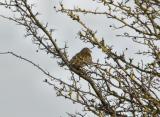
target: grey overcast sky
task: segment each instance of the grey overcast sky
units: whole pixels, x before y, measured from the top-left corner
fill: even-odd
[[[71,112],[73,113],[79,110],[80,106],[79,105],[75,105],[71,102],[62,98],[58,98],[56,97],[54,89],[43,82],[46,76],[30,64],[18,59],[13,56],[9,55],[0,55],[0,117],[45,117],[55,117],[66,116],[65,112]],[[48,55],[41,51],[37,54],[36,51],[37,47],[32,42],[30,38],[24,38],[25,31],[22,26],[17,25],[13,22],[0,18],[0,52],[8,51],[12,51],[24,57],[28,58],[34,62],[40,65],[47,70],[52,74],[56,76],[62,76],[59,78],[66,78],[65,72],[62,72],[62,69],[58,67],[56,61]],[[91,45],[85,45],[80,41],[76,38],[76,34],[81,27],[71,20],[65,15],[54,11],[53,6],[58,3],[58,0],[34,0],[36,4],[36,8],[41,14],[41,21],[45,22],[49,22],[49,26],[56,29],[54,36],[57,38],[59,44],[61,45],[67,42],[69,46],[69,53],[70,57],[80,50],[82,47],[86,46],[91,47]],[[100,37],[104,37],[107,43],[111,45],[113,44],[115,45],[115,49],[120,51],[126,47],[130,48],[129,53],[134,53],[135,50],[132,44],[130,44],[128,40],[117,40],[115,35],[119,31],[114,31],[107,27],[114,22],[112,22],[100,16],[95,17],[91,16],[84,16],[83,20],[87,21],[88,25],[97,30]],[[81,2],[77,0],[69,0],[71,1],[63,0],[67,7],[73,7],[73,5],[79,5],[90,8],[95,6],[86,2],[86,0],[82,0]],[[0,14],[10,14],[4,9],[0,8]],[[93,50],[93,55],[95,60],[100,56],[95,56],[98,52]],[[121,43],[118,42],[121,41]]]

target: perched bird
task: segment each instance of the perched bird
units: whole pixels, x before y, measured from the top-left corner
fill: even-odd
[[[73,59],[70,60],[70,64],[74,67],[78,69],[83,67],[92,63],[92,61],[91,50],[88,48],[83,48],[81,51],[71,58]]]

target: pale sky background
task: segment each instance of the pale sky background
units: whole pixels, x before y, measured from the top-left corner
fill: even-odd
[[[47,78],[45,75],[30,64],[15,57],[10,55],[0,55],[0,117],[54,117],[67,116],[65,112],[69,112],[73,113],[79,110],[80,106],[72,104],[70,101],[63,98],[56,97],[54,89],[42,81]],[[36,54],[37,46],[33,44],[30,38],[24,38],[25,31],[23,27],[17,25],[13,22],[0,18],[0,52],[8,51],[12,51],[24,57],[28,58],[34,62],[40,65],[47,70],[52,74],[61,78],[65,78],[66,74],[57,65],[56,61],[52,59],[49,55],[42,51]],[[62,45],[67,42],[69,46],[69,53],[70,57],[71,57],[82,48],[86,46],[91,47],[91,45],[85,45],[80,41],[76,38],[76,34],[80,28],[79,26],[65,15],[60,13],[56,13],[53,8],[54,4],[58,4],[58,0],[53,1],[49,0],[38,0],[35,2],[38,10],[41,14],[41,20],[44,22],[49,22],[50,27],[55,28],[56,30],[54,35],[57,39],[59,44]],[[134,53],[137,48],[135,49],[133,45],[127,40],[119,39],[118,41],[115,36],[119,31],[112,30],[108,28],[110,24],[115,23],[110,20],[105,19],[100,16],[93,17],[93,16],[85,17],[82,19],[87,21],[88,25],[99,31],[98,33],[99,37],[104,37],[106,41],[109,45],[115,45],[115,50],[121,51],[128,46],[130,55]],[[80,2],[77,0],[70,0],[70,2],[64,0],[65,4],[69,7],[75,4],[90,8],[94,7],[94,4],[89,4],[84,0]],[[94,60],[101,57],[97,55],[99,51],[92,50]],[[4,9],[0,8],[0,14],[8,14],[8,12]]]

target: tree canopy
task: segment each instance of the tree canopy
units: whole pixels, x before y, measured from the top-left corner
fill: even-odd
[[[53,56],[53,59],[56,59],[59,66],[70,72],[70,76],[69,82],[64,81],[51,75],[45,70],[31,61],[12,52],[5,52],[0,54],[11,54],[28,62],[34,65],[46,75],[49,77],[44,81],[53,87],[57,93],[57,96],[61,96],[81,105],[84,109],[79,112],[74,114],[67,113],[69,117],[86,117],[90,112],[99,117],[111,116],[114,117],[127,117],[129,116],[138,117],[142,116],[147,117],[156,117],[160,116],[160,64],[160,0],[90,0],[90,2],[96,4],[93,9],[84,8],[77,6],[68,9],[63,2],[59,2],[59,5],[53,7],[57,13],[61,13],[68,16],[74,22],[75,22],[82,27],[77,34],[79,38],[84,44],[92,46],[91,50],[95,48],[99,50],[105,56],[100,60],[94,61],[89,65],[84,66],[80,68],[77,68],[71,65],[68,55],[68,45],[65,43],[63,47],[58,44],[56,39],[54,36],[54,29],[50,29],[47,23],[42,22],[39,18],[40,13],[34,9],[36,5],[29,2],[29,0],[3,0],[0,3],[0,7],[4,7],[12,12],[13,16],[0,15],[4,18],[16,22],[16,23],[25,27],[26,32],[25,36],[32,38],[33,42],[39,50],[44,51],[48,54]],[[124,30],[124,33],[116,35],[118,38],[124,37],[131,40],[135,45],[135,49],[137,44],[145,48],[146,49],[137,49],[135,56],[150,58],[147,62],[143,59],[137,62],[134,57],[130,57],[126,56],[127,47],[122,53],[120,53],[107,43],[106,37],[99,37],[98,34],[99,30],[95,30],[87,25],[87,23],[81,18],[85,15],[92,15],[96,17],[103,16],[104,20],[112,18],[113,22],[109,27],[114,30]]]

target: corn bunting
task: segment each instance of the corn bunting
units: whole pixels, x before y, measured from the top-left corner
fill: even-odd
[[[92,61],[91,50],[88,48],[83,48],[81,51],[71,58],[73,59],[70,60],[70,64],[74,67],[78,69],[84,67],[86,65],[88,65],[92,63]]]

